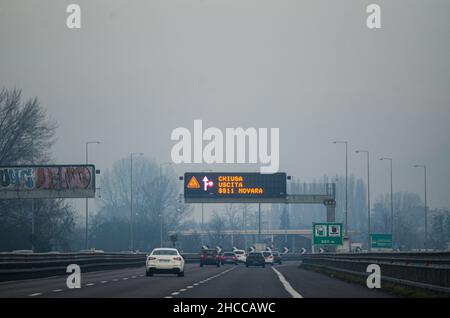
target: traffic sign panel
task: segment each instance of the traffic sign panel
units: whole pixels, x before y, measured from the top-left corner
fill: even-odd
[[[392,234],[385,234],[375,233],[370,235],[371,241],[371,248],[374,249],[392,249]]]
[[[265,174],[255,173],[211,173],[202,172],[198,173],[185,173],[184,178],[184,196],[186,201],[193,200],[201,203],[203,199],[206,202],[227,202],[239,200],[246,200],[251,199],[257,201],[261,199],[286,199],[286,173]]]
[[[313,223],[313,245],[343,245],[342,228],[342,223]]]

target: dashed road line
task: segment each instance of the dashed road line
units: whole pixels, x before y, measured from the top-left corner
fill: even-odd
[[[42,294],[42,293],[34,293],[27,296],[32,297],[43,295]]]
[[[221,276],[235,269],[237,267],[233,267],[231,268],[226,270],[216,275],[203,280],[188,286],[185,288],[181,289],[177,292],[175,292],[171,293],[172,296],[176,296],[183,292],[187,291],[189,289],[193,289],[195,285],[196,286],[200,286],[199,285],[207,282],[213,279]]]
[[[61,289],[56,289],[51,291],[53,292],[57,293],[55,292],[60,292],[64,290]]]

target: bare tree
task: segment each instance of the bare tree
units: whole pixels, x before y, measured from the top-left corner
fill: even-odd
[[[46,112],[40,105],[37,98],[31,99],[23,103],[21,100],[21,90],[14,89],[10,91],[4,89],[0,91],[0,165],[22,164],[26,164],[46,162],[50,159],[50,148],[55,141],[54,136],[56,127],[56,123],[48,119]]]
[[[0,93],[0,165],[11,165],[44,164],[49,162],[51,155],[50,149],[55,140],[54,135],[57,126],[55,122],[49,119],[46,112],[40,105],[36,97],[22,103],[21,96],[21,90],[10,90],[2,89]],[[74,212],[71,206],[62,200],[43,200],[35,199],[35,237],[31,239],[31,213],[30,200],[0,200],[0,250],[29,249],[33,239],[36,251],[47,251],[52,249],[65,250],[71,250],[71,240],[70,236],[75,227]]]
[[[163,239],[168,241],[167,232],[179,228],[191,211],[190,206],[184,204],[179,195],[179,187],[177,183],[177,178],[172,170],[166,169],[165,173],[160,175],[159,165],[154,161],[141,157],[133,160],[133,223],[135,247],[141,250],[147,250],[159,244],[161,220],[163,227]],[[129,248],[130,234],[131,178],[130,158],[126,158],[116,162],[111,170],[107,170],[102,177],[102,195],[101,202],[103,206],[95,217],[93,229],[93,241],[99,248],[113,250],[120,250]]]

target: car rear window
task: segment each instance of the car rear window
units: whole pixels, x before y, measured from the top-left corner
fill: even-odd
[[[157,251],[153,251],[152,255],[178,255],[177,251],[171,250],[155,250]]]
[[[271,253],[269,252],[263,252],[264,257],[267,257],[271,255]]]
[[[217,251],[215,250],[206,250],[202,251],[202,254],[210,256],[214,256],[217,255]]]
[[[230,252],[226,252],[222,255],[227,256],[235,256],[235,254]]]
[[[241,255],[242,254],[244,254],[244,252],[242,251],[236,251],[233,253]]]
[[[250,252],[249,257],[256,257],[254,258],[259,257],[260,257],[263,255],[260,253],[251,253]]]

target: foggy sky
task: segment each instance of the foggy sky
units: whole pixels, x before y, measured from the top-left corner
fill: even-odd
[[[29,1],[1,0],[0,5],[0,87],[23,89],[23,97],[37,97],[59,125],[54,153],[56,163],[84,163],[84,142],[99,139],[103,144],[90,147],[90,161],[103,170],[111,167],[113,162],[134,152],[142,152],[160,162],[170,161],[171,131],[179,126],[193,129],[193,119],[203,119],[203,127],[255,127],[280,128],[280,170],[306,181],[327,175],[344,174],[344,146],[329,143],[336,139],[349,141],[349,172],[366,179],[365,156],[353,153],[357,149],[371,150],[371,178],[372,200],[389,190],[389,165],[378,158],[385,156],[394,158],[394,191],[414,191],[423,196],[422,170],[412,168],[413,164],[427,164],[429,176],[429,203],[431,207],[450,207],[450,61],[450,2],[446,0],[345,1],[229,0],[201,0]],[[179,174],[203,169],[259,171],[259,165],[180,165],[174,168]],[[77,2],[82,8],[82,29],[73,31],[66,27],[66,6]],[[382,30],[370,30],[365,26],[368,3],[378,3],[382,10]]]

